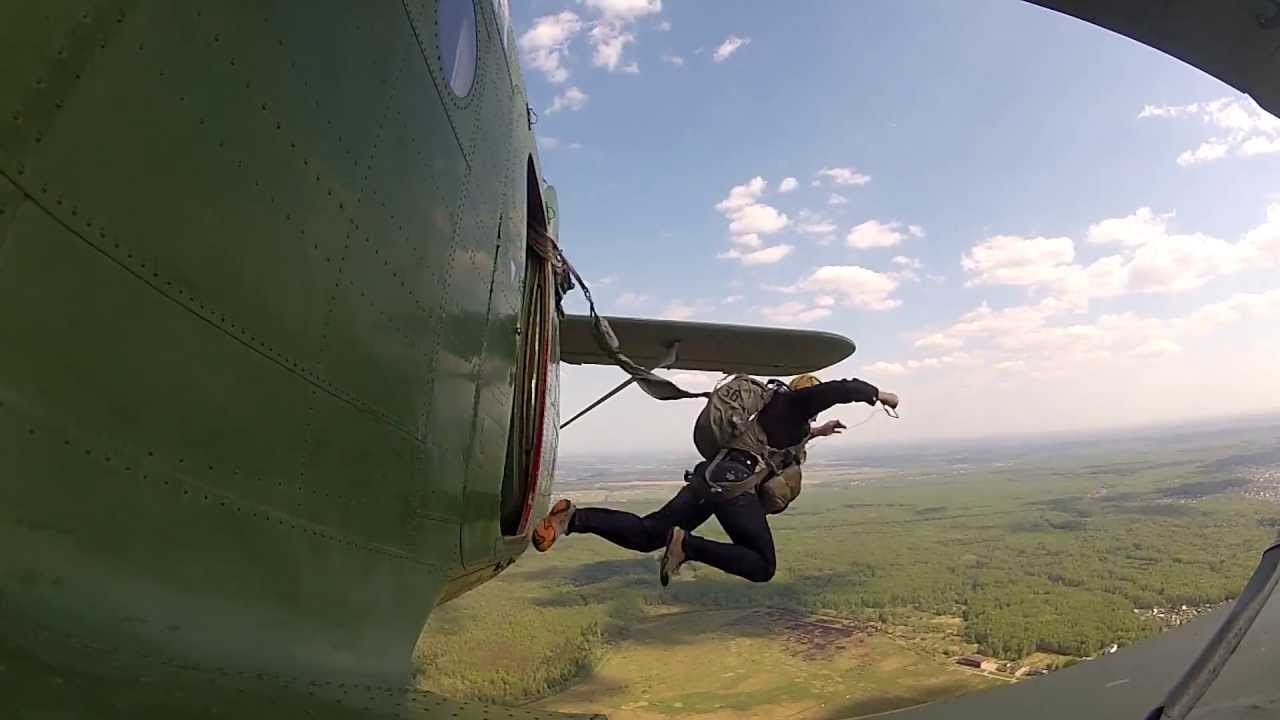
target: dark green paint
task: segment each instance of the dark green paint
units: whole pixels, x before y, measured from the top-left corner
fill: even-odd
[[[432,606],[494,575],[524,550],[524,538],[503,539],[496,524],[510,416],[525,247],[527,173],[538,171],[519,73],[500,44],[491,2],[477,2],[479,62],[470,95],[456,99],[442,78],[433,2],[295,4],[246,2],[204,4],[59,2],[6,4],[0,10],[0,433],[5,469],[0,489],[0,688],[23,712],[139,709],[153,716],[227,715],[275,705],[287,715],[427,717],[425,695],[404,691],[413,644]],[[535,512],[545,509],[553,467],[547,461]],[[376,703],[343,692],[357,685],[375,688]]]

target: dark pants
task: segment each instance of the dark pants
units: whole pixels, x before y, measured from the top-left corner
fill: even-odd
[[[703,501],[691,485],[686,485],[662,508],[643,517],[620,511],[601,508],[582,508],[575,511],[569,529],[569,533],[592,533],[622,547],[641,552],[651,552],[665,547],[669,530],[676,525],[688,532],[683,546],[687,558],[755,582],[767,582],[773,577],[776,567],[775,548],[764,510],[756,494],[744,493],[725,501]],[[733,542],[723,543],[695,536],[691,532],[713,515]]]

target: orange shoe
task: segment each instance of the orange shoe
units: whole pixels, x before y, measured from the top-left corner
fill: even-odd
[[[567,534],[569,524],[575,509],[571,501],[563,498],[555,503],[551,510],[538,524],[534,529],[532,535],[532,545],[540,552],[545,552],[552,546],[560,535]]]

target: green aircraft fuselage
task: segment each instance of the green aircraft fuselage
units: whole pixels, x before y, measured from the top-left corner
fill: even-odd
[[[44,634],[221,669],[401,686],[418,632],[432,606],[493,576],[525,548],[528,519],[546,507],[556,450],[555,330],[545,261],[528,259],[525,228],[548,214],[510,23],[491,2],[433,3],[13,3],[0,10],[0,415],[4,468],[0,489],[0,627],[10,643],[47,645]],[[466,39],[474,40],[474,75],[465,87]],[[513,389],[521,380],[528,391],[513,420]],[[513,421],[521,441],[507,447]]]

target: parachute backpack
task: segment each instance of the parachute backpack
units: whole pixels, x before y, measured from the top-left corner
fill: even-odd
[[[767,512],[772,514],[781,513],[800,492],[800,464],[804,458],[803,444],[782,450],[770,447],[763,428],[756,417],[774,395],[775,389],[747,375],[737,374],[717,385],[707,396],[707,402],[694,424],[694,444],[707,463],[696,480],[705,484],[706,489],[718,498],[728,499],[756,489]],[[755,459],[754,474],[744,479],[729,483],[716,483],[710,479],[711,472],[730,450],[743,451]]]

